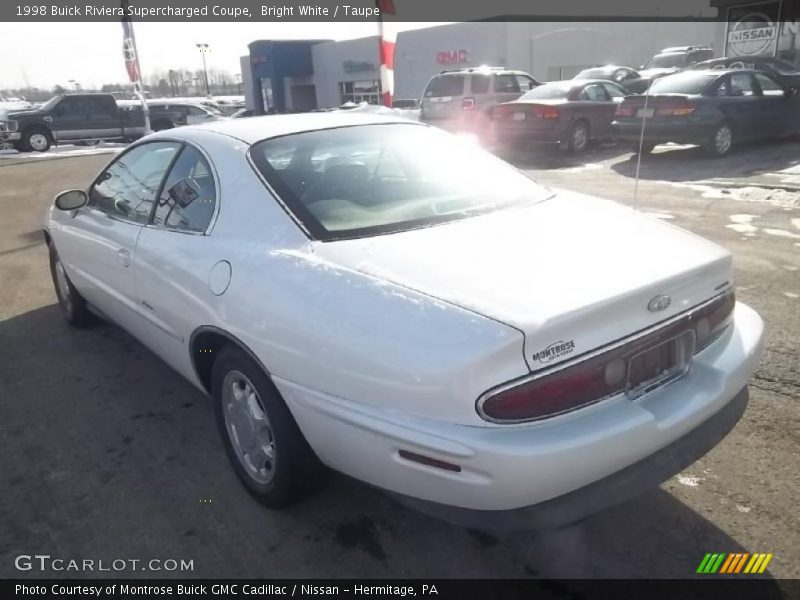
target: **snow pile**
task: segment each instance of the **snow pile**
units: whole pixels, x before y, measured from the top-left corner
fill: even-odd
[[[374,105],[363,102],[352,107],[348,104],[342,105],[338,110],[347,110],[348,112],[373,114],[385,116],[389,116],[405,118],[415,120],[419,120],[420,114],[420,109],[411,109],[391,108],[379,105]]]

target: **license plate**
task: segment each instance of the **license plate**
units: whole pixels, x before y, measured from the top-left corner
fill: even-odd
[[[636,117],[641,119],[648,118],[652,118],[654,115],[654,108],[650,107],[645,108],[640,108],[637,110]]]
[[[524,112],[514,112],[512,119],[518,121],[525,120],[526,116]]]
[[[684,375],[688,370],[694,348],[694,334],[691,330],[676,337],[649,348],[634,356],[629,360],[626,390],[628,397],[635,398],[657,387]]]

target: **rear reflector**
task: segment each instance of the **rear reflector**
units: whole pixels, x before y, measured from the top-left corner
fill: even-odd
[[[551,417],[578,409],[623,392],[632,397],[638,396],[665,382],[671,374],[679,375],[691,359],[691,354],[701,351],[721,336],[732,320],[735,297],[731,290],[670,320],[629,339],[614,343],[584,358],[580,358],[528,378],[519,383],[507,384],[485,394],[477,402],[478,413],[489,421],[507,423],[530,421]]]
[[[471,97],[466,97],[462,99],[462,110],[473,110],[475,107],[475,99]]]
[[[437,459],[405,450],[401,449],[399,452],[400,457],[410,461],[429,466],[453,472],[458,472],[462,471],[460,466]]]

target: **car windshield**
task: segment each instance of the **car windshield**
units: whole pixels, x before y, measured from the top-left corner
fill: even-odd
[[[658,79],[650,86],[649,95],[666,94],[700,94],[707,88],[710,83],[719,77],[719,73],[710,73],[685,71],[681,73]]]
[[[552,193],[506,163],[480,148],[473,141],[421,125],[396,123],[353,126],[299,133],[265,140],[254,145],[250,151],[253,162],[284,203],[315,238],[325,240],[359,237],[423,227],[551,197]]]
[[[645,68],[666,68],[683,67],[686,63],[686,54],[668,54],[666,55],[658,55],[653,57],[646,63]]]
[[[537,87],[531,90],[518,99],[522,101],[536,99],[562,99],[567,97],[573,85],[568,83],[548,83]]]
[[[60,100],[63,96],[55,96],[51,98],[41,106],[40,110],[47,111],[51,110]]]
[[[462,74],[449,74],[437,76],[431,79],[424,92],[424,97],[435,97],[458,96],[463,95],[465,78]]]
[[[782,75],[798,74],[800,71],[800,65],[796,65],[777,58],[765,57],[760,60],[778,73]]]

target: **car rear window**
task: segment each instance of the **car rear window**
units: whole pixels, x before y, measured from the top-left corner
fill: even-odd
[[[677,94],[699,94],[706,90],[710,83],[718,78],[720,75],[716,73],[708,73],[688,71],[658,79],[650,86],[649,95],[676,93]]]
[[[434,97],[457,96],[463,95],[465,79],[464,75],[458,74],[449,74],[436,76],[430,80],[424,92],[424,97]]]
[[[413,124],[375,124],[353,126],[298,133],[262,141],[252,146],[250,153],[255,165],[286,206],[314,238],[324,240],[362,237],[433,225],[550,197],[551,193],[513,167],[467,140],[430,127]]]
[[[550,83],[548,84],[544,84],[534,88],[522,96],[519,100],[553,99],[562,99],[567,97],[573,87],[573,84],[561,83]]]

